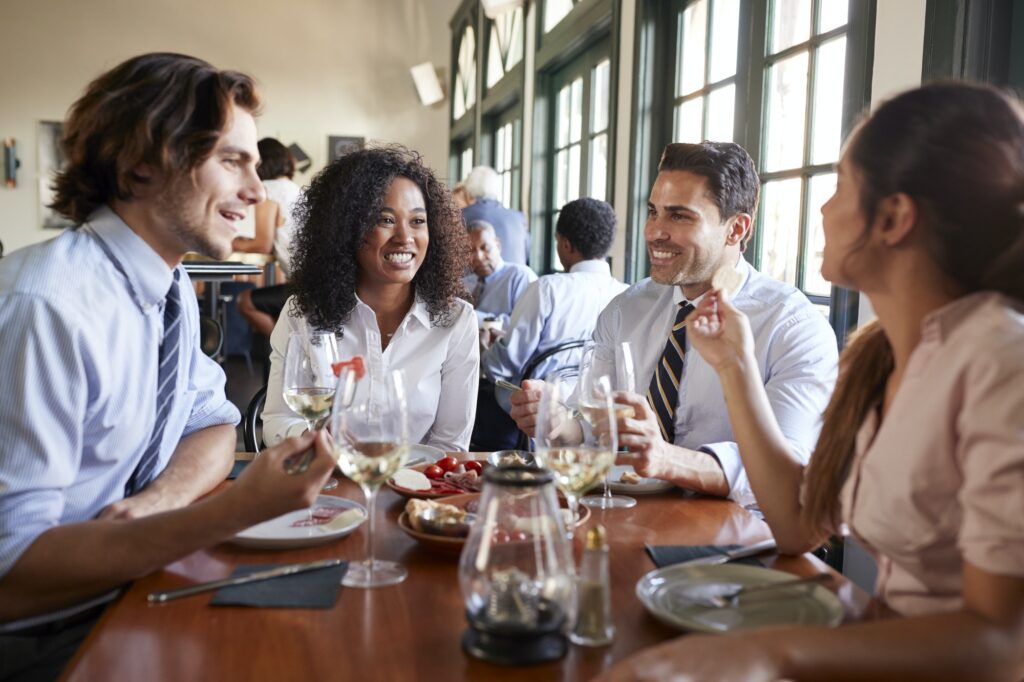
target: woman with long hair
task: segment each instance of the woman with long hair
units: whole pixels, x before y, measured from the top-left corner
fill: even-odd
[[[393,145],[355,151],[334,161],[315,177],[296,208],[297,225],[292,254],[291,295],[271,337],[271,367],[264,413],[264,438],[271,445],[305,430],[305,423],[289,410],[281,394],[284,356],[289,334],[307,324],[309,329],[336,332],[341,357],[364,356],[368,369],[404,370],[407,384],[410,440],[450,451],[467,449],[474,419],[479,370],[476,319],[472,306],[466,301],[461,276],[467,264],[468,248],[461,215],[453,205],[449,192],[414,152]]]
[[[772,414],[753,363],[749,324],[720,291],[711,291],[691,317],[691,343],[719,374],[744,463],[760,506],[782,552],[798,554],[820,545],[831,533],[849,532],[872,552],[879,563],[876,597],[902,617],[832,629],[788,627],[727,638],[685,637],[627,659],[608,676],[614,679],[921,679],[1020,680],[1024,674],[1024,111],[1017,100],[985,86],[938,82],[907,92],[887,101],[852,133],[839,163],[837,192],[822,208],[825,238],[822,274],[837,285],[859,289],[869,298],[879,318],[857,332],[843,353],[837,387],[825,415],[819,442],[807,469],[791,454]]]

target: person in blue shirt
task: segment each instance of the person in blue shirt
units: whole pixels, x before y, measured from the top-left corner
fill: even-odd
[[[507,328],[509,318],[513,308],[526,289],[538,277],[530,268],[522,264],[506,262],[503,258],[503,246],[492,225],[486,221],[478,220],[467,224],[471,258],[470,265],[471,271],[462,279],[476,311],[479,327],[484,331],[486,322],[492,321],[503,329]],[[485,345],[491,345],[487,337]]]
[[[567,341],[589,340],[601,310],[627,286],[613,277],[605,257],[614,243],[616,231],[616,216],[611,206],[597,199],[581,198],[562,206],[556,225],[556,251],[565,272],[543,276],[528,287],[513,309],[507,331],[482,355],[481,364],[484,374],[479,395],[473,443],[481,449],[504,449],[514,447],[519,437],[519,430],[509,416],[509,391],[495,387],[494,380],[501,379],[517,384],[524,379],[523,372],[533,358]],[[550,358],[536,369],[534,376],[541,378],[558,366],[578,363],[580,350],[568,354]]]
[[[461,184],[472,202],[462,210],[466,225],[481,219],[491,224],[502,245],[505,261],[525,265],[529,264],[531,241],[525,215],[521,212],[502,205],[499,199],[501,193],[502,179],[493,168],[486,166],[475,166]]]
[[[630,341],[635,370],[635,386],[627,400],[635,409],[634,417],[619,419],[619,443],[630,451],[619,460],[633,465],[640,476],[669,480],[684,488],[732,499],[747,507],[756,503],[734,436],[720,382],[714,370],[688,346],[685,317],[712,286],[712,279],[727,281],[734,305],[748,315],[751,324],[759,372],[776,418],[798,458],[807,463],[817,438],[823,413],[836,380],[838,351],[835,334],[824,317],[797,288],[761,274],[741,256],[751,238],[760,185],[754,164],[747,152],[734,143],[704,142],[699,144],[672,143],[665,148],[650,195],[644,234],[652,274],[615,298],[602,312],[594,331],[596,368],[609,368],[617,342]],[[527,381],[512,397],[511,415],[523,431],[533,434],[540,397],[539,384]]]
[[[311,504],[334,466],[323,435],[312,434],[267,450],[226,490],[210,495],[232,468],[238,410],[225,399],[223,370],[200,351],[197,300],[181,262],[187,251],[224,259],[247,209],[265,198],[255,167],[259,161],[254,117],[261,98],[251,78],[184,55],[157,53],[134,57],[95,79],[69,112],[63,144],[68,164],[56,179],[54,208],[77,224],[55,239],[11,253],[0,263],[0,325],[8,342],[0,344],[0,431],[5,435],[0,457],[0,679],[53,679],[120,586],[264,520]],[[285,460],[315,446],[316,456],[308,470],[292,476]]]

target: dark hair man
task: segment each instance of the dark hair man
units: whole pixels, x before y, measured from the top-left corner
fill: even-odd
[[[218,70],[201,60],[176,54],[148,54],[128,60],[95,80],[69,111],[64,142],[69,167],[57,177],[55,208],[79,224],[55,239],[11,253],[0,264],[0,327],[21,338],[0,345],[0,426],[6,442],[0,456],[0,676],[55,677],[119,586],[203,547],[219,542],[258,522],[310,504],[334,465],[322,439],[309,434],[267,451],[228,489],[196,503],[223,480],[232,466],[238,411],[225,399],[223,371],[198,348],[198,312],[194,292],[180,261],[190,250],[218,258],[226,256],[246,208],[265,198],[255,167],[259,160],[254,117],[260,99],[252,79],[240,73]],[[315,445],[318,453],[306,474],[287,475],[283,459]]]
[[[494,389],[492,381],[500,379],[517,383],[523,380],[523,371],[533,358],[564,342],[590,338],[600,313],[612,299],[626,289],[626,285],[612,277],[608,263],[604,259],[615,241],[616,217],[611,205],[597,199],[581,198],[562,206],[556,225],[556,251],[566,273],[543,276],[528,287],[513,309],[507,332],[483,354],[481,364],[489,381],[482,384],[478,399],[477,420],[472,443],[480,449],[502,449],[515,447],[519,431],[507,414],[509,409],[508,390]],[[578,351],[573,355],[549,358],[534,371],[534,375],[541,378],[561,364],[571,364],[580,357]]]
[[[687,352],[685,317],[711,286],[713,277],[729,280],[734,305],[750,317],[759,368],[772,407],[787,439],[805,461],[810,457],[836,376],[837,350],[834,334],[824,318],[797,289],[756,272],[740,255],[750,238],[758,197],[759,179],[750,156],[737,144],[708,142],[697,144],[674,143],[666,146],[649,199],[644,233],[652,276],[632,286],[603,310],[594,332],[596,366],[610,367],[616,342],[631,343],[637,384],[630,400],[636,415],[619,421],[619,441],[631,452],[619,461],[633,465],[641,476],[662,479],[709,494],[728,496],[745,505],[755,501],[740,457],[717,376],[697,353]],[[512,416],[523,430],[532,434],[540,395],[537,384],[524,383],[525,390],[512,395]]]

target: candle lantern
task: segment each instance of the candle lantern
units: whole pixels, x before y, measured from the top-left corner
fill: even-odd
[[[571,622],[574,570],[570,543],[550,472],[532,466],[489,467],[484,474],[484,486],[476,518],[460,557],[459,574],[460,586],[466,605],[469,626],[462,639],[463,648],[474,657],[503,665],[527,665],[560,659],[567,651],[566,624]]]

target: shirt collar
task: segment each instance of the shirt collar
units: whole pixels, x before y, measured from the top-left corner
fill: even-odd
[[[425,303],[418,294],[414,296],[414,301],[406,316],[418,321],[426,328],[431,328],[431,323],[430,314]],[[373,309],[359,298],[358,294],[355,294],[356,303],[356,307],[362,310],[364,315],[368,315],[371,318],[376,319]]]
[[[507,264],[503,259],[499,256],[497,260],[497,264],[493,272],[489,275],[481,279],[485,282],[489,282],[505,268]]]
[[[165,300],[173,279],[173,272],[162,258],[108,206],[102,206],[91,214],[86,224],[106,248],[115,265],[125,276],[136,302],[142,306],[157,305]]]
[[[579,261],[569,269],[569,273],[584,272],[596,273],[610,275],[610,267],[606,261],[595,259]]]
[[[730,293],[733,298],[737,297],[743,290],[750,279],[752,269],[746,259],[740,256],[739,261],[736,266],[736,270],[740,273],[742,278],[739,287],[734,291]],[[688,301],[692,306],[696,307],[704,297],[706,293],[699,296],[692,300],[686,299],[679,286],[672,286],[673,291],[672,300],[677,305],[684,301]]]
[[[985,303],[987,299],[993,297],[993,293],[989,291],[981,291],[961,297],[930,313],[922,319],[922,341],[929,341],[942,342],[955,330],[960,323],[970,316],[971,311]]]

